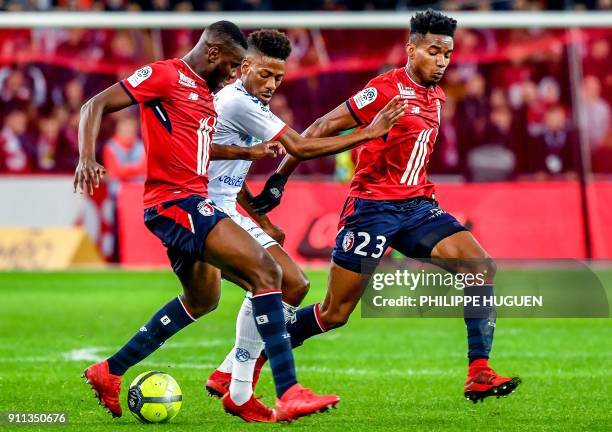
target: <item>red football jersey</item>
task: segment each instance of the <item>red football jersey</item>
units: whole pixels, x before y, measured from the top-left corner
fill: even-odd
[[[122,86],[135,103],[140,104],[142,137],[147,155],[147,164],[144,195],[144,204],[146,208],[171,200],[188,196],[193,194],[205,196],[207,192],[207,169],[209,162],[210,146],[217,119],[212,95],[205,81],[198,75],[181,59],[171,59],[153,63],[142,68],[126,79],[121,81]]]
[[[358,148],[355,172],[350,188],[349,196],[377,200],[395,200],[406,199],[420,196],[431,197],[434,192],[434,185],[428,180],[426,167],[439,130],[441,109],[445,99],[445,95],[439,86],[425,87],[413,82],[404,67],[380,75],[369,82],[364,89],[346,101],[348,108],[359,125],[368,125],[380,110],[396,95],[407,101],[408,105],[404,114],[386,136],[366,142]]]

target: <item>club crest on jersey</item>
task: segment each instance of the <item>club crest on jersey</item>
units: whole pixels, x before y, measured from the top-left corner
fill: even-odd
[[[186,75],[179,71],[179,79],[178,81],[180,85],[191,88],[197,88],[197,86],[195,80],[186,76]]]
[[[348,231],[345,235],[342,242],[342,246],[344,251],[346,252],[350,250],[351,250],[354,245],[355,239],[354,233],[352,231]]]
[[[414,88],[408,87],[404,87],[401,83],[397,83],[398,91],[399,89],[399,94],[402,99],[417,99],[416,94]]]
[[[152,75],[152,69],[149,65],[137,70],[137,71],[129,77],[127,79],[128,83],[134,88],[135,88]]]
[[[214,214],[214,208],[209,202],[205,201],[201,201],[198,205],[197,208],[200,213],[204,216],[210,216]]]
[[[374,101],[377,97],[377,89],[373,87],[369,87],[354,95],[353,99],[358,109],[360,109],[366,106]]]

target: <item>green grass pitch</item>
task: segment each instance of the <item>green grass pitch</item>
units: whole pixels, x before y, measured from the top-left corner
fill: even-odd
[[[219,401],[208,396],[203,389],[204,380],[232,346],[235,318],[243,293],[237,287],[225,284],[219,308],[170,340],[142,364],[126,373],[122,395],[124,417],[114,420],[100,408],[80,376],[84,368],[97,359],[110,355],[132,335],[163,303],[179,292],[179,284],[170,272],[107,271],[58,273],[0,273],[0,411],[68,412],[69,426],[12,427],[0,424],[0,430],[147,431],[185,430],[216,431],[258,430],[369,431],[564,430],[610,430],[612,398],[612,319],[499,319],[491,363],[500,373],[521,375],[523,385],[506,399],[490,399],[475,405],[463,399],[462,392],[466,370],[464,325],[462,319],[361,319],[358,309],[346,327],[311,340],[295,351],[299,380],[319,392],[335,392],[343,398],[338,409],[285,425],[251,425],[224,413]],[[126,387],[137,374],[156,369],[172,374],[180,384],[185,397],[180,415],[167,425],[140,425],[127,409]],[[326,271],[309,272],[313,287],[304,304],[323,299]],[[256,393],[264,395],[265,403],[273,404],[273,388],[269,372],[266,368]],[[607,286],[612,285],[612,271],[599,273]]]

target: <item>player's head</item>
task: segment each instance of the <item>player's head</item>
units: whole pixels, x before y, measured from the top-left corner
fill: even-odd
[[[246,52],[247,44],[245,37],[239,28],[234,24],[228,21],[218,21],[207,27],[203,33],[197,45],[195,50],[207,58],[207,76],[205,77],[212,90],[214,90],[225,81],[235,78],[237,70]]]
[[[439,12],[430,9],[425,12],[416,13],[411,19],[410,26],[410,35],[407,47],[408,61],[408,66],[414,75],[426,86],[434,85],[440,81],[450,61],[451,54],[453,50],[453,39],[457,24],[456,20],[446,16]]]
[[[248,92],[259,99],[263,103],[267,104],[278,87],[281,83],[285,73],[286,61],[291,52],[291,43],[285,34],[276,30],[272,30],[266,29],[253,32],[248,36],[248,48],[246,56],[242,63],[241,69],[243,82],[245,87]]]

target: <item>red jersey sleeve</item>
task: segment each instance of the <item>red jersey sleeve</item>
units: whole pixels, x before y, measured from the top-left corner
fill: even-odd
[[[389,101],[394,95],[391,88],[380,79],[373,79],[367,84],[365,88],[347,100],[346,104],[351,114],[359,125],[367,125],[373,120],[376,115]]]
[[[130,76],[120,82],[121,85],[135,103],[143,103],[153,99],[169,97],[173,90],[178,79],[178,72],[175,66],[169,61],[159,61],[140,68]]]

